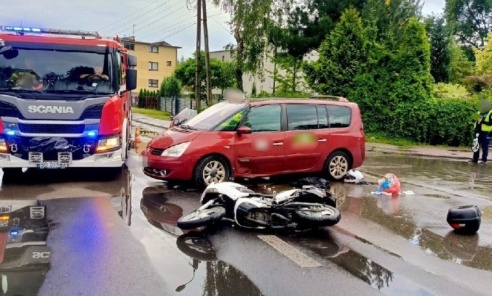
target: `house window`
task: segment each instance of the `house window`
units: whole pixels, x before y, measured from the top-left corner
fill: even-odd
[[[149,79],[149,88],[158,88],[158,80],[156,79]]]
[[[159,47],[157,46],[150,46],[149,52],[150,51],[152,53],[158,53],[159,51]]]
[[[158,63],[156,62],[149,62],[149,70],[152,71],[158,71]]]
[[[124,46],[126,49],[131,50],[133,51],[135,47],[135,44],[131,43],[125,43]]]
[[[167,66],[172,66],[172,62],[170,61],[168,61],[166,62]]]

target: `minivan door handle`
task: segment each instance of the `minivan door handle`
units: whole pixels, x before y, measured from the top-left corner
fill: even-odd
[[[273,146],[281,146],[284,144],[281,142],[275,142],[274,141]]]
[[[325,142],[328,140],[326,139],[320,139],[317,141],[321,142]]]

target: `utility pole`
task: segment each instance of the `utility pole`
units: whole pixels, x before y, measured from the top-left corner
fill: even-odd
[[[202,0],[197,0],[197,23],[196,46],[196,63],[195,86],[195,106],[196,110],[199,110],[201,106],[200,102],[201,94],[201,85],[200,81],[201,65],[200,51],[201,47],[201,28]]]
[[[133,34],[132,34],[134,38],[135,36],[135,24],[133,24]]]
[[[203,1],[202,6],[203,4],[203,23],[205,47],[205,53],[206,75],[206,81],[207,101],[207,105],[210,106],[212,102],[211,87],[211,74],[210,65],[209,44],[208,32],[207,15],[206,0],[201,0]]]

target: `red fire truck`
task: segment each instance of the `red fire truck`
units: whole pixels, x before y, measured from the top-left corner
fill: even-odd
[[[131,91],[136,88],[137,73],[135,68],[137,64],[136,57],[129,55],[117,37],[112,39],[101,38],[97,33],[78,31],[8,26],[1,26],[0,31],[0,167],[6,172],[20,170],[20,168],[52,168],[83,167],[120,168],[128,157],[131,129]]]

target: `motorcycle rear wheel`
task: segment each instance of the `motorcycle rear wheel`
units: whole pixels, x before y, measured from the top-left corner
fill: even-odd
[[[296,210],[294,213],[299,223],[303,225],[308,225],[312,227],[317,227],[332,226],[338,223],[341,218],[341,214],[339,210],[333,207],[327,205],[321,204],[312,204],[314,205],[305,206]]]
[[[224,207],[219,206],[219,207],[208,208],[201,211],[195,211],[186,216],[180,218],[177,222],[177,226],[182,229],[186,230],[193,229],[200,227],[206,226],[212,223],[221,219],[225,216],[226,212]]]

